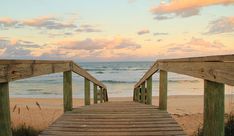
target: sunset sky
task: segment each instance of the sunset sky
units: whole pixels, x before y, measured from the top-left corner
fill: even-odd
[[[6,0],[2,0],[0,6],[0,59],[68,59],[78,61],[140,61],[147,60],[151,61],[156,59],[180,57],[226,54],[234,54],[234,0],[136,0]]]

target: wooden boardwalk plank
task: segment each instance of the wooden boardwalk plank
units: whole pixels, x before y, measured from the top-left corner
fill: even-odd
[[[62,135],[71,136],[130,136],[134,135],[139,136],[153,136],[185,136],[185,134],[181,128],[177,123],[166,111],[162,111],[158,110],[156,106],[142,104],[134,102],[109,102],[87,106],[81,107],[67,112],[58,119],[47,129],[40,134],[40,136],[64,136]]]

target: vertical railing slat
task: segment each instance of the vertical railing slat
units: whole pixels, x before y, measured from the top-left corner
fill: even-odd
[[[85,93],[85,105],[90,105],[90,81],[89,80],[85,78],[84,81],[84,89],[85,87],[84,91],[85,89],[84,95]]]
[[[167,110],[167,83],[168,85],[167,76],[167,71],[160,70],[160,78],[159,93],[159,109],[163,110]]]
[[[94,97],[93,95],[94,100],[94,104],[97,104],[97,85],[95,84],[93,85],[93,89]]]
[[[224,136],[224,84],[206,80],[204,82],[204,135],[207,136]]]
[[[147,104],[151,105],[152,103],[152,76],[150,76],[147,80],[147,100],[146,104]]]
[[[9,94],[9,84],[7,83],[0,83],[0,136],[12,136],[11,127],[11,122],[10,111]]]
[[[145,104],[145,81],[141,86],[141,102]]]
[[[64,108],[64,112],[69,111],[73,110],[72,109],[72,71],[67,71],[63,73],[63,100]]]

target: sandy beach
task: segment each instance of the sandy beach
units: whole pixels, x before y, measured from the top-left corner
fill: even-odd
[[[41,98],[11,98],[10,102],[11,108],[11,113],[13,126],[16,126],[20,124],[24,124],[32,126],[38,129],[42,130],[46,128],[63,113],[63,106],[62,99],[56,98],[57,99]],[[202,112],[203,114],[203,96],[168,96],[168,112],[172,114],[172,115],[181,126],[185,130],[188,135],[193,135],[194,133],[203,121]],[[231,102],[231,97],[226,95],[225,100],[225,112],[228,113],[232,110],[230,102]],[[73,107],[83,106],[84,104],[82,99],[73,99]],[[129,97],[123,97],[119,98],[110,98],[110,101],[130,101],[133,99]],[[153,105],[158,105],[158,97],[153,97]]]

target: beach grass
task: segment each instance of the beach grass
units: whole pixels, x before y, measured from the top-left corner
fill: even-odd
[[[226,118],[227,120],[225,124],[225,136],[233,136],[234,134],[234,114],[232,113],[228,114],[227,114]],[[200,126],[197,131],[194,135],[195,136],[203,136],[203,130],[201,126]]]
[[[41,131],[42,130],[38,130],[30,126],[28,126],[25,124],[20,124],[22,125],[18,125],[17,127],[12,127],[12,135],[15,136],[38,136]]]

